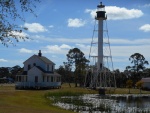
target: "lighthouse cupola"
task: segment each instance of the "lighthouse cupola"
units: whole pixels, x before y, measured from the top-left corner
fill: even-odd
[[[107,18],[108,17],[104,14],[106,13],[105,10],[105,6],[104,4],[103,6],[101,1],[99,5],[97,5],[97,13],[96,11],[97,14],[95,18],[97,20],[106,20]]]

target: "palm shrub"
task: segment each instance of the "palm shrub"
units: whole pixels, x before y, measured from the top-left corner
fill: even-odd
[[[136,82],[136,84],[135,84],[138,89],[139,89],[141,95],[141,90],[143,85],[143,81],[139,80],[141,81]]]
[[[127,88],[129,88],[129,92],[128,92],[130,95],[130,87],[131,89],[133,85],[133,81],[131,80],[127,80],[126,85]]]

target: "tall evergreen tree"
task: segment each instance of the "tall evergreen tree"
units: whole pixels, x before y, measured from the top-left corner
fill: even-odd
[[[142,78],[142,74],[145,69],[147,68],[144,66],[150,64],[148,62],[142,54],[138,53],[135,53],[131,55],[129,59],[130,62],[131,60],[131,64],[134,64],[131,66],[127,66],[126,69],[129,73],[130,72],[131,77],[129,78],[132,79],[134,87],[135,87],[136,82],[140,80]]]
[[[85,57],[83,52],[79,49],[77,48],[72,48],[74,49],[70,49],[67,55],[68,64],[74,68],[75,85],[75,87],[77,87],[77,83],[81,84],[80,85],[80,86],[83,85],[84,81],[84,76],[86,73],[86,68],[88,65],[87,63],[89,62]]]
[[[131,55],[129,59],[129,62],[130,60],[133,65],[134,66],[127,66],[126,69],[130,70],[137,73],[140,71],[143,71],[146,67],[144,66],[150,64],[148,62],[142,54],[138,53],[135,53]]]

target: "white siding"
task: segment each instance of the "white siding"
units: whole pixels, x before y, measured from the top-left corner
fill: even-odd
[[[56,65],[50,64],[46,64],[46,70],[49,71],[54,72],[55,66]],[[49,65],[49,69],[47,69],[47,65]]]
[[[146,78],[142,78],[143,84],[144,89],[145,88],[149,88],[150,90],[150,77]]]
[[[37,68],[38,67],[34,67],[28,71],[28,82],[35,82],[35,76],[38,76],[38,82],[43,82],[42,71]]]
[[[24,71],[27,71],[27,74],[24,78],[23,75],[18,75],[18,79],[17,86],[20,87],[27,87],[31,88],[35,87],[33,88],[40,87],[57,87],[61,86],[61,76],[59,74],[53,73],[45,73],[40,69],[37,67],[35,66],[38,66],[44,70],[45,71],[47,71],[54,72],[55,68],[55,67],[54,63],[52,63],[48,61],[48,63],[44,62],[39,56],[35,55],[32,56],[24,62]],[[28,67],[30,64],[30,69],[28,69]]]
[[[40,59],[35,55],[33,55],[33,56],[29,58],[25,63],[24,61],[24,71],[28,71],[28,65],[32,66],[31,67],[31,68],[34,67],[34,63],[37,65],[35,66],[39,66],[44,69],[45,69],[45,62]]]
[[[150,89],[150,82],[148,83],[149,82],[144,82],[143,85],[144,88],[146,88]]]
[[[26,62],[24,62],[24,71],[28,71],[28,65],[30,65],[31,68],[34,67],[34,63],[37,66],[41,67],[42,69],[44,69],[45,71],[48,71],[49,70],[49,71],[54,71],[55,68],[55,65],[54,64],[46,64],[45,62],[38,58],[38,56],[34,55],[31,57]],[[47,65],[49,65],[49,69],[47,69]],[[52,68],[52,67],[54,67]],[[52,70],[53,69],[53,70]]]

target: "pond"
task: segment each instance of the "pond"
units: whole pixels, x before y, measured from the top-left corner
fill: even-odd
[[[78,96],[62,96],[60,99],[50,98],[54,100],[54,105],[62,108],[67,110],[71,110],[75,112],[84,113],[150,113],[150,95],[141,95],[143,94],[135,95],[110,95],[100,96],[96,94],[84,94],[86,95]]]

